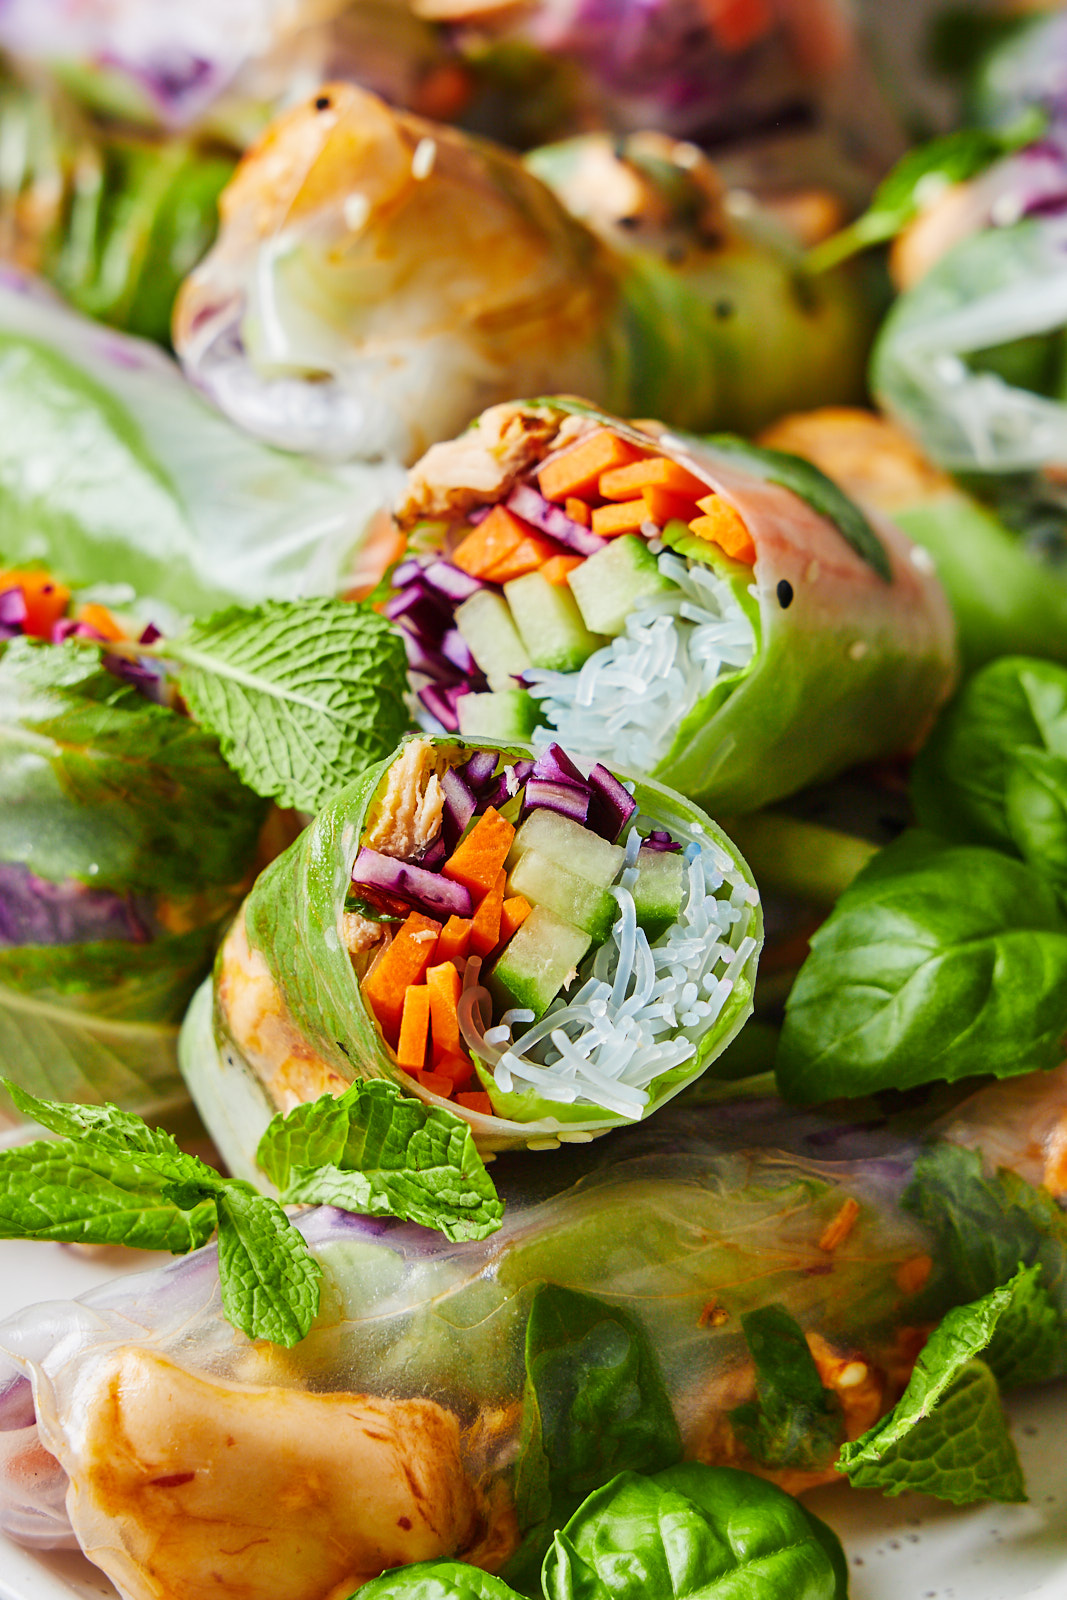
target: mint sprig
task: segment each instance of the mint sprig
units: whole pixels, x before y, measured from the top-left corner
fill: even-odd
[[[114,1107],[72,1105],[42,1100],[7,1081],[3,1085],[22,1114],[61,1136],[59,1142],[42,1141],[0,1153],[0,1237],[99,1244],[120,1244],[181,1254],[203,1246],[218,1229],[218,1262],[224,1314],[249,1337],[291,1346],[307,1335],[318,1308],[321,1270],[279,1204],[240,1180],[224,1178],[207,1164],[181,1150],[171,1136]]]
[[[272,1121],[258,1147],[256,1160],[279,1189],[283,1203],[327,1204],[363,1214],[395,1216],[434,1227],[452,1241],[482,1239],[499,1228],[504,1207],[479,1155],[468,1124],[451,1113],[403,1096],[396,1086],[382,1079],[356,1083],[340,1097],[325,1096]]]
[[[971,1304],[950,1311],[931,1336],[916,1365],[905,1393],[894,1409],[857,1440],[843,1445],[837,1466],[856,1487],[877,1487],[890,1496],[914,1489],[963,1505],[982,1499],[1016,1503],[1027,1499],[1021,1468],[1001,1406],[995,1370],[1010,1379],[1040,1368],[1042,1347],[1047,1343],[1055,1308],[1037,1281],[1041,1266],[1021,1267],[1011,1281]]]
[[[71,1104],[40,1099],[9,1081],[0,1080],[20,1112],[60,1137],[0,1152],[0,1238],[124,1245],[182,1254],[205,1245],[216,1230],[223,1315],[249,1337],[291,1347],[307,1335],[318,1311],[322,1270],[279,1202],[260,1194],[246,1181],[228,1178],[180,1148],[171,1135],[114,1106]],[[456,1115],[403,1097],[393,1084],[375,1081],[354,1086],[338,1099],[328,1096],[272,1120],[260,1144],[260,1164],[282,1192],[282,1204],[330,1204],[355,1213],[391,1216],[436,1228],[452,1240],[480,1239],[499,1229],[503,1208],[472,1139],[468,1124]]]

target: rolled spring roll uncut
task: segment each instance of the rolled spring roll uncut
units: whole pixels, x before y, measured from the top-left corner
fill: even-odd
[[[502,747],[450,738],[414,738],[339,794],[288,851],[261,875],[233,924],[217,963],[214,984],[202,987],[184,1023],[179,1057],[193,1097],[230,1169],[267,1188],[254,1154],[270,1116],[368,1077],[388,1077],[408,1093],[465,1117],[481,1150],[581,1140],[651,1114],[703,1072],[737,1034],[749,1016],[763,929],[758,893],[744,860],[716,824],[693,804],[654,783],[635,782],[630,858],[636,858],[639,829],[666,828],[685,851],[683,899],[677,922],[651,941],[635,928],[625,869],[617,892],[621,908],[607,937],[581,957],[571,980],[532,1029],[518,1017],[509,1030],[492,1029],[481,1006],[490,1000],[475,960],[468,963],[458,1010],[464,1041],[497,1113],[491,1116],[442,1098],[402,1069],[359,985],[381,947],[382,926],[345,914],[354,863],[365,841],[397,859],[411,858],[441,832],[438,770],[464,762],[476,749],[492,749],[502,764],[530,756],[528,747]]]
[[[23,1543],[46,1547],[77,1541],[131,1600],[178,1594],[187,1600],[334,1600],[386,1566],[446,1554],[504,1573],[528,1527],[516,1484],[525,1450],[537,1448],[523,1359],[527,1326],[538,1295],[578,1294],[614,1350],[649,1351],[640,1384],[647,1395],[662,1379],[686,1458],[756,1467],[795,1492],[833,1476],[832,1466],[767,1468],[749,1458],[728,1413],[753,1397],[754,1372],[739,1325],[744,1312],[777,1302],[799,1322],[853,1439],[896,1400],[932,1320],[1015,1270],[1019,1259],[1043,1262],[1043,1283],[1063,1324],[1067,1229],[1053,1195],[1065,1192],[1067,1078],[1063,1070],[983,1090],[940,1121],[793,1115],[774,1102],[735,1102],[712,1136],[706,1106],[672,1106],[654,1122],[538,1169],[550,1181],[535,1201],[510,1191],[503,1230],[485,1241],[457,1246],[414,1226],[319,1209],[297,1219],[325,1271],[321,1313],[309,1337],[288,1352],[248,1342],[221,1317],[214,1247],[68,1302],[28,1308],[0,1326],[0,1530]],[[552,1350],[558,1382],[580,1381],[584,1344]],[[1067,1341],[1052,1347],[1046,1376],[1063,1371]]]

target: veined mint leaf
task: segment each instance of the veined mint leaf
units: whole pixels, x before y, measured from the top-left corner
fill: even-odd
[[[1036,1282],[1039,1267],[1022,1268],[1011,1281],[970,1305],[954,1308],[942,1320],[919,1357],[904,1395],[892,1411],[857,1441],[843,1445],[838,1467],[858,1487],[877,1487],[891,1495],[915,1488],[962,1505],[982,1498],[1016,1502],[1026,1498],[1021,1470],[1001,1408],[996,1380],[989,1364],[976,1358],[983,1351],[1009,1369],[1025,1365],[1045,1335],[1047,1301],[1040,1303]]]
[[[0,1079],[15,1105],[25,1116],[63,1137],[76,1142],[87,1136],[95,1149],[151,1158],[153,1168],[163,1182],[196,1181],[209,1188],[220,1186],[226,1181],[199,1159],[182,1151],[172,1136],[162,1129],[149,1127],[141,1118],[110,1104],[95,1105],[42,1100],[10,1081]]]
[[[1002,1314],[983,1357],[1002,1389],[1043,1382],[1062,1365],[1063,1332],[1057,1311],[1041,1282],[1042,1267],[1037,1264],[1020,1270],[1014,1282],[1014,1296]]]
[[[162,1179],[150,1159],[95,1146],[89,1139],[78,1142],[39,1142],[0,1152],[0,1238],[121,1245],[183,1253],[207,1243],[216,1227],[215,1200],[177,1189]]]
[[[340,1097],[325,1096],[272,1120],[256,1151],[259,1164],[280,1190],[283,1203],[329,1204],[361,1214],[389,1215],[436,1228],[452,1241],[484,1238],[499,1228],[504,1207],[477,1151],[468,1123],[451,1113],[401,1095],[397,1087],[380,1079],[355,1084]]]
[[[782,1305],[772,1304],[742,1315],[742,1329],[756,1368],[756,1399],[734,1409],[730,1414],[731,1425],[754,1459],[768,1466],[818,1469],[830,1463],[836,1453],[843,1430],[842,1414],[835,1396],[825,1389],[802,1329]]]
[[[226,760],[250,788],[285,805],[312,811],[393,748],[411,722],[403,698],[407,660],[400,637],[385,619],[365,606],[327,598],[297,602],[271,602],[249,611],[231,607],[199,624],[177,641],[167,641],[164,654],[181,665],[180,686],[196,722],[218,735]]]
[[[249,1186],[233,1180],[225,1185],[218,1202],[219,1239],[218,1250],[223,1311],[232,1324],[254,1339],[265,1339],[289,1348],[307,1335],[319,1306],[321,1271],[302,1237],[276,1202],[258,1194]]]
[[[855,1487],[874,1487],[891,1496],[914,1489],[960,1505],[986,1500],[1015,1503],[1027,1500],[1020,1463],[1008,1431],[995,1378],[986,1364],[976,1359],[964,1364],[944,1393],[935,1412],[872,1442],[870,1434],[843,1447],[838,1465]]]

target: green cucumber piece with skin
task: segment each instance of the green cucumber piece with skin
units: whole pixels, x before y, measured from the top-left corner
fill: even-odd
[[[477,664],[487,678],[491,691],[510,692],[514,687],[514,679],[533,664],[522,642],[507,603],[502,595],[482,589],[460,605],[455,613],[455,624],[471,651]]]
[[[586,626],[573,595],[567,586],[552,584],[536,570],[504,584],[504,594],[523,644],[528,651],[534,667],[568,673],[578,670],[591,655],[606,642],[605,638],[590,631]]]
[[[683,903],[685,887],[685,864],[682,854],[642,848],[638,854],[636,866],[638,875],[632,891],[636,909],[637,923],[645,932],[650,942],[657,938],[678,920]]]
[[[580,824],[546,808],[538,807],[531,812],[517,830],[506,861],[507,871],[513,875],[517,863],[526,852],[533,850],[556,865],[598,887],[605,889],[613,883],[623,864],[625,852],[621,846],[611,844]]]
[[[524,896],[531,904],[545,907],[568,923],[588,933],[598,945],[607,938],[618,911],[617,901],[610,892],[573,873],[539,851],[531,849],[521,855],[508,880],[508,892]]]
[[[656,558],[642,539],[631,533],[613,539],[606,548],[589,557],[569,574],[568,581],[584,623],[591,630],[616,637],[624,631],[626,619],[640,600],[672,588],[671,581],[660,573]]]
[[[504,741],[518,740],[528,741],[539,724],[540,712],[539,706],[525,690],[510,689],[506,691],[463,695],[457,700],[457,713],[460,733],[465,737]]]
[[[533,1010],[535,1020],[541,1017],[561,989],[571,980],[592,942],[590,934],[569,924],[542,905],[536,905],[519,928],[496,962],[488,978],[488,986],[494,1002],[495,1015],[517,1006]]]

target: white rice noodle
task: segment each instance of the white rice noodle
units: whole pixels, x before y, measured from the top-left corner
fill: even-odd
[[[535,1091],[546,1101],[599,1108],[638,1121],[651,1100],[649,1088],[659,1076],[695,1057],[702,1039],[714,1028],[739,976],[756,949],[756,939],[742,932],[755,894],[725,853],[709,839],[690,842],[685,849],[687,876],[683,905],[676,923],[651,945],[637,922],[632,891],[640,833],[634,824],[627,834],[625,861],[613,890],[620,911],[608,938],[581,967],[579,987],[570,998],[557,997],[541,1020],[526,1028],[531,1012],[511,1011],[486,1032],[483,1019],[490,1015],[489,995],[480,983],[480,960],[469,960],[458,1008],[461,1031],[470,1050],[488,1065],[501,1092]]]
[[[658,568],[676,587],[642,602],[627,619],[624,633],[593,654],[576,674],[528,669],[523,678],[549,726],[537,729],[533,742],[542,747],[556,740],[564,747],[609,764],[623,760],[631,769],[650,770],[668,754],[679,724],[724,672],[746,667],[755,651],[753,627],[726,580],[709,568],[665,551],[658,556]]]

